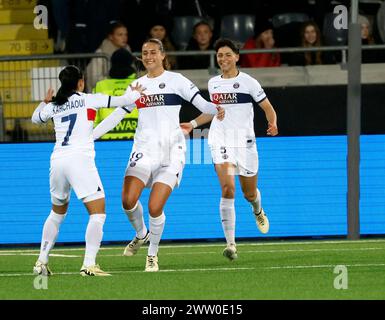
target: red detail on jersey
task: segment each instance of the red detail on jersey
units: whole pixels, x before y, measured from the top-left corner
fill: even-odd
[[[135,103],[137,107],[137,109],[143,108],[146,107],[146,103],[142,98],[143,96],[140,97],[140,98],[135,101]]]
[[[215,104],[219,104],[219,102],[218,95],[214,94],[212,94],[211,97],[212,102]]]
[[[94,109],[87,109],[87,117],[89,121],[94,121],[96,117],[96,110]]]

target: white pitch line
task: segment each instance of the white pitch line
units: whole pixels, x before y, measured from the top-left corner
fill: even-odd
[[[34,253],[0,253],[0,256],[38,256],[38,252]],[[75,258],[82,257],[82,255],[75,255],[57,254],[54,253],[50,254],[50,257],[58,257],[71,258]]]
[[[343,240],[330,240],[326,241],[322,240],[306,241],[303,242],[299,241],[293,241],[293,242],[289,240],[277,242],[268,242],[246,243],[241,243],[237,244],[237,247],[248,246],[280,246],[303,245],[310,245],[333,244],[346,244],[350,245],[366,243],[385,243],[385,239],[375,239],[348,240]],[[201,244],[181,245],[177,244],[171,245],[161,245],[160,248],[170,248],[174,249],[183,248],[189,248],[222,247],[225,245],[225,242],[221,243],[211,244]],[[28,253],[39,252],[39,249],[30,249],[24,250],[20,249],[10,250],[1,250],[0,248],[0,253],[6,253],[23,252]],[[85,248],[57,248],[52,250],[55,252],[58,251],[81,251]],[[100,249],[101,251],[116,250],[122,250],[126,247],[115,246],[117,247],[101,247]]]
[[[227,267],[219,268],[207,268],[173,269],[169,269],[159,270],[160,273],[185,272],[207,272],[228,271],[251,270],[272,270],[295,269],[302,269],[325,268],[333,268],[337,265],[330,264],[326,265],[299,265],[277,266],[270,266],[260,267],[262,266],[254,267],[235,267],[231,268]],[[385,267],[385,263],[371,263],[367,264],[344,264],[344,266],[349,267]],[[0,277],[13,277],[26,276],[37,277],[31,273],[14,273],[12,274],[0,274]],[[145,273],[145,270],[129,270],[123,271],[112,271],[108,273],[115,274],[143,273]],[[56,275],[79,275],[79,272],[54,272],[53,278]]]
[[[333,268],[337,265],[299,265],[297,266],[278,266],[266,267],[263,269],[271,269],[269,270],[278,269],[297,269],[316,268]],[[385,266],[385,263],[377,263],[379,264],[374,263],[372,264],[344,264],[344,266],[349,267],[370,267]]]
[[[339,251],[337,252],[344,251],[357,251],[378,250],[384,250],[384,248],[349,248],[331,249],[325,248],[323,249],[292,249],[264,250],[253,250],[241,251],[240,249],[239,253],[276,253],[297,252],[322,252]],[[197,254],[216,254],[219,252],[215,251],[210,251],[212,252],[206,251],[208,252],[192,252],[184,253],[180,252],[176,253],[162,253],[162,255],[176,255]],[[102,255],[105,256],[109,256],[107,255]]]
[[[281,253],[304,252],[329,252],[336,251],[340,252],[345,251],[369,251],[384,250],[384,248],[368,247],[363,248],[338,248],[340,249],[332,248],[325,248],[319,249],[321,248],[307,249],[289,249],[267,250],[254,250],[240,251],[241,254],[248,253],[252,253],[256,254],[263,253]],[[206,251],[204,252],[198,251],[196,252],[168,252],[162,253],[163,256],[170,255],[190,255],[213,254],[218,254],[218,251]],[[0,256],[37,256],[39,252],[33,253],[16,252],[14,253],[0,253]],[[75,258],[80,258],[84,255],[77,255],[57,254],[53,253],[49,255],[52,257]],[[104,254],[100,257],[116,257],[123,256],[123,254]]]
[[[76,258],[83,257],[83,255],[74,255],[58,254],[51,254],[48,256],[53,257],[57,257],[72,258]]]

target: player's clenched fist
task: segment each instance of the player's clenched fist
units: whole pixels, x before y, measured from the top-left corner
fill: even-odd
[[[267,135],[274,136],[276,136],[278,133],[278,129],[276,124],[274,123],[270,123],[268,124]]]

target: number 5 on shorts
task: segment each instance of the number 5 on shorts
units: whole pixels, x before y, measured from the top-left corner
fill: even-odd
[[[71,136],[73,128],[75,124],[77,118],[77,114],[70,114],[70,115],[63,117],[62,116],[61,123],[70,121],[69,126],[69,127],[63,142],[62,141],[62,146],[66,146],[68,145],[69,137]]]

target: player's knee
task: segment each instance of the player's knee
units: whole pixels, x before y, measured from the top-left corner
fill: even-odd
[[[122,205],[125,210],[130,210],[134,208],[137,202],[138,201],[133,199],[127,198],[126,199],[122,199]]]
[[[161,215],[163,211],[163,207],[157,203],[153,202],[150,202],[148,205],[149,212],[150,216],[155,217],[157,217]]]
[[[134,208],[135,207],[138,200],[138,198],[132,195],[127,195],[123,194],[122,197],[122,205],[125,210],[130,210]]]
[[[231,184],[224,184],[222,187],[222,197],[227,198],[234,198],[235,194],[235,186]]]
[[[249,191],[244,191],[244,197],[247,201],[251,202],[250,201],[256,200],[255,199],[257,195],[256,190],[253,190]]]

